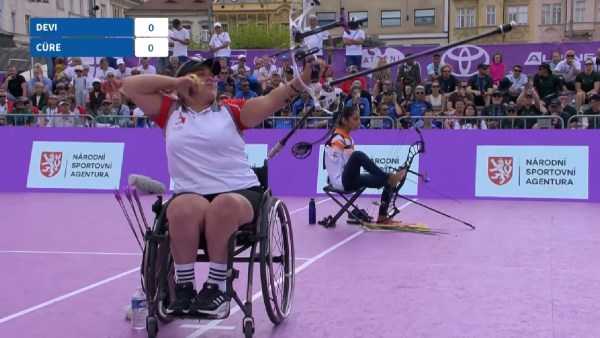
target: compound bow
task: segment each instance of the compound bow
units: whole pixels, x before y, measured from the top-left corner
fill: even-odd
[[[290,35],[290,49],[271,55],[276,56],[289,52],[292,54],[290,58],[294,72],[300,72],[303,67],[312,67],[313,72],[320,72],[319,68],[312,63],[316,60],[315,55],[320,49],[315,47],[310,48],[305,39],[313,35],[339,27],[343,27],[344,31],[349,32],[349,29],[344,8],[340,8],[340,20],[311,30],[304,29],[304,24],[316,7],[320,5],[320,0],[301,0],[302,6],[297,6],[298,1],[294,0],[291,4],[289,17]],[[335,116],[336,115],[327,108],[321,107],[320,102],[321,92],[330,92],[334,90],[333,86],[326,84],[322,85],[316,81],[307,86],[303,81],[298,81],[302,87],[302,91],[307,92],[315,104],[315,109],[321,109],[329,115]],[[294,157],[301,159],[307,158],[312,153],[312,146],[321,142],[331,136],[338,122],[336,118],[328,128],[324,136],[313,142],[298,142],[292,148],[292,153]],[[270,159],[274,158],[296,131],[305,124],[310,115],[309,113],[305,113],[296,123],[287,135],[280,140],[274,148],[269,151],[268,157]],[[342,104],[338,104],[338,109],[342,108]],[[297,63],[303,61],[302,67]]]
[[[313,72],[320,70],[312,64],[315,59],[314,54],[318,52],[319,48],[310,48],[304,39],[308,37],[340,26],[348,33],[349,29],[345,14],[344,8],[340,8],[340,20],[313,30],[304,29],[305,22],[319,4],[321,0],[301,0],[302,5],[300,9],[295,7],[300,0],[292,0],[289,17],[290,37],[290,46],[289,51],[292,55],[291,61],[295,71],[300,71],[301,67],[297,66],[299,61],[303,61],[303,66],[313,66]],[[323,91],[333,90],[333,86],[355,78],[368,75],[400,64],[410,59],[415,59],[492,35],[499,34],[504,34],[513,30],[516,25],[515,21],[499,26],[495,29],[488,32],[472,36],[466,39],[413,54],[409,57],[356,73],[337,79],[325,84],[313,83],[309,86],[300,81],[303,91],[308,92],[315,104],[315,109],[321,109],[317,94]],[[413,127],[421,138],[409,147],[407,158],[402,167],[409,173],[416,175],[425,182],[430,182],[426,175],[410,170],[413,161],[417,155],[425,153],[425,143],[419,128]],[[291,149],[293,156],[299,159],[304,159],[310,156],[313,146],[331,136],[338,122],[337,118],[329,127],[325,135],[315,142],[297,142]],[[406,181],[406,177],[392,190],[391,209],[387,214],[391,218],[400,212],[395,203],[398,197],[404,199],[467,225],[475,230],[475,227],[469,223],[465,222],[401,195],[398,193]],[[269,159],[274,158],[287,142],[307,120],[310,114],[306,113],[296,124],[277,144],[268,154]],[[336,116],[330,111],[323,109],[327,114]],[[281,55],[288,51],[284,51],[274,55]],[[340,110],[343,104],[338,104]],[[337,114],[338,119],[342,114]]]

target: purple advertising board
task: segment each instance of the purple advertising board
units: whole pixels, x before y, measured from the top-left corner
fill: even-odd
[[[427,173],[432,182],[426,184],[411,177],[403,189],[405,195],[426,198],[478,199],[483,198],[545,199],[600,202],[600,177],[589,173],[600,172],[600,134],[593,130],[424,130],[425,150],[414,162],[412,169]],[[159,129],[3,128],[0,139],[7,153],[5,165],[0,166],[0,192],[52,191],[71,192],[109,192],[118,187],[125,187],[129,174],[142,174],[158,180],[169,186],[170,181],[166,163],[164,139]],[[282,196],[315,196],[322,193],[321,189],[326,179],[321,163],[321,145],[316,145],[308,158],[301,160],[293,157],[289,148],[297,141],[319,139],[323,134],[323,130],[301,130],[288,141],[288,145],[273,159],[269,161],[269,180],[274,194]],[[365,152],[381,167],[396,167],[404,162],[408,146],[419,137],[414,131],[381,130],[363,130],[353,133],[358,149]],[[267,153],[285,134],[287,130],[248,130],[245,135],[250,163],[261,164]]]
[[[504,63],[509,71],[513,65],[522,65],[525,74],[536,74],[539,63],[551,61],[553,52],[558,51],[564,58],[564,53],[568,50],[575,50],[576,58],[581,61],[588,57],[595,57],[597,51],[600,46],[600,41],[587,41],[585,42],[546,43],[512,44],[495,44],[489,45],[473,43],[461,45],[440,51],[442,63],[451,65],[455,76],[464,79],[476,73],[478,63],[491,63],[493,54],[497,52],[501,53]],[[362,69],[369,69],[375,67],[380,57],[384,57],[388,63],[403,59],[408,54],[414,54],[435,48],[431,46],[383,46],[385,47],[363,48]],[[263,49],[261,50],[233,50],[231,56],[232,63],[236,62],[238,56],[243,54],[247,56],[249,64],[253,65],[253,61],[266,55],[270,56],[280,51]],[[344,61],[345,49],[334,49],[333,54],[333,61],[334,76],[338,78],[346,75]],[[417,58],[417,60],[421,66],[422,78],[426,78],[426,67],[432,61],[431,54]],[[128,67],[139,66],[139,58],[124,58]],[[189,55],[201,54],[208,57],[212,55],[204,51],[189,51]],[[280,67],[281,64],[281,55],[271,58],[273,63]],[[397,65],[391,68],[392,77],[397,74]],[[156,59],[150,61],[155,64]]]

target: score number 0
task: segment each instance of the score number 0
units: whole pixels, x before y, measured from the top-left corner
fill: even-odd
[[[135,57],[168,57],[168,38],[135,38]]]

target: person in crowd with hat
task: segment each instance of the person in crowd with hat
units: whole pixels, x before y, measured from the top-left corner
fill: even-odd
[[[398,73],[396,79],[396,85],[399,87],[408,85],[413,88],[422,83],[421,74],[421,68],[420,64],[414,58],[410,58],[411,54],[412,53],[408,53],[404,56],[409,59],[400,64],[398,68]]]
[[[542,115],[546,112],[546,108],[541,105],[540,99],[536,91],[528,88],[518,97],[516,102],[517,110],[519,116],[530,117],[525,119],[525,125],[527,129],[531,129],[535,125],[536,121],[533,117]]]
[[[112,102],[111,99],[107,98],[102,101],[100,108],[98,110],[97,115],[95,119],[95,127],[100,128],[110,128],[119,127],[119,122],[114,114],[113,116]]]
[[[492,102],[488,105],[483,108],[481,112],[481,116],[486,116],[491,118],[485,120],[486,124],[489,129],[496,129],[500,128],[501,124],[501,119],[492,119],[496,117],[506,116],[506,110],[507,106],[503,104],[503,98],[504,96],[502,91],[497,90],[492,93]]]
[[[50,127],[76,127],[80,125],[79,121],[80,121],[79,117],[72,115],[70,107],[71,103],[69,100],[61,100],[58,104],[58,110],[57,114],[50,117],[47,126]]]
[[[35,117],[32,111],[26,109],[26,104],[27,99],[23,97],[17,97],[14,102],[13,110],[8,113],[6,117],[6,126],[33,126],[35,122]]]
[[[214,58],[219,59],[223,57],[227,59],[227,65],[230,61],[231,51],[230,44],[231,46],[231,40],[229,34],[223,30],[222,24],[219,22],[215,22],[213,26],[214,26],[214,33],[211,37],[209,43],[209,47],[210,51],[214,53]]]
[[[131,68],[126,66],[125,61],[122,59],[117,59],[116,62],[117,65],[117,69],[115,69],[115,75],[118,79],[122,79],[126,77],[131,75]]]
[[[473,94],[473,102],[476,106],[481,107],[488,105],[490,102],[490,98],[494,88],[493,80],[489,73],[489,65],[485,63],[482,63],[477,66],[478,72],[469,78],[467,82],[468,87],[467,91]]]
[[[562,86],[560,78],[552,73],[550,65],[547,63],[541,63],[538,68],[538,72],[533,78],[533,87],[537,93],[540,98],[546,103],[550,102],[554,98],[556,98],[561,91]]]
[[[516,103],[509,102],[506,107],[506,113],[507,119],[501,119],[501,129],[525,129],[525,124],[522,118],[519,118],[518,116]]]
[[[96,114],[98,109],[101,105],[104,100],[108,98],[107,92],[102,91],[102,81],[97,78],[92,81],[92,90],[88,94],[86,98],[86,105],[87,111],[94,115]]]
[[[548,109],[549,114],[555,118],[550,119],[550,127],[548,128],[555,129],[577,129],[577,120],[574,120],[569,123],[570,116],[567,112],[563,111],[561,104],[559,99],[554,99],[549,102]],[[562,119],[562,121],[558,119]]]
[[[251,168],[246,155],[243,131],[258,125],[303,92],[303,88],[311,83],[312,67],[306,66],[299,77],[284,86],[272,90],[269,94],[245,101],[239,100],[224,101],[219,106],[215,77],[221,73],[220,64],[211,58],[191,57],[179,70],[174,78],[157,75],[143,75],[127,77],[124,81],[123,90],[155,124],[164,131],[169,172],[174,182],[174,195],[166,212],[171,240],[171,247],[176,273],[176,283],[173,300],[166,311],[171,315],[190,315],[199,314],[218,315],[229,310],[229,302],[225,299],[228,250],[228,240],[239,226],[256,220],[263,192],[257,177]],[[206,239],[210,266],[207,280],[201,287],[195,288],[195,265],[199,239],[203,232]],[[174,91],[173,95],[165,95],[164,91]],[[321,65],[321,61],[316,60],[316,65]]]
[[[237,73],[240,68],[244,69],[246,74],[252,71],[252,70],[247,64],[247,59],[246,55],[242,54],[239,54],[237,58],[237,63],[231,66],[230,68],[233,73]]]

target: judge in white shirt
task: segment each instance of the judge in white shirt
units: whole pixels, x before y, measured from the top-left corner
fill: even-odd
[[[316,56],[323,59],[323,49],[324,41],[328,39],[328,47],[327,47],[329,54],[333,46],[333,39],[327,30],[307,37],[306,36],[305,41],[309,49],[310,48],[319,48],[318,52],[314,54]],[[310,15],[308,20],[309,26],[304,28],[303,32],[311,31],[320,28],[317,24],[318,23],[318,19],[316,15]],[[331,61],[329,59],[329,64]]]
[[[350,33],[344,32],[343,37],[343,43],[345,46],[346,51],[345,55],[346,67],[348,68],[352,66],[356,66],[359,70],[362,65],[362,57],[363,49],[362,45],[366,37],[364,31],[359,28],[359,24],[353,20],[348,23],[350,31]]]
[[[214,33],[211,37],[209,44],[210,51],[214,53],[214,58],[217,59],[224,58],[227,60],[227,64],[229,65],[231,53],[231,49],[230,46],[231,42],[230,37],[228,33],[223,31],[223,28],[220,22],[216,22],[214,25]]]
[[[182,26],[179,19],[174,19],[172,22],[173,29],[169,35],[170,38],[173,43],[173,51],[172,55],[178,57],[182,65],[188,58],[188,46],[190,43],[190,34],[188,30]]]

